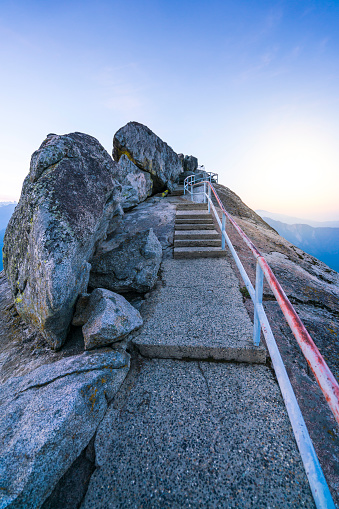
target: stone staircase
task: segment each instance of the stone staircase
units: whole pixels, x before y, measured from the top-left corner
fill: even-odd
[[[182,184],[176,184],[174,189],[171,191],[170,195],[173,196],[183,196],[184,194],[184,185]]]
[[[207,204],[188,202],[177,205],[177,209],[175,223],[174,246],[174,258],[190,258],[221,257],[225,257],[225,251],[221,249],[221,235],[216,231],[212,216],[208,211]]]

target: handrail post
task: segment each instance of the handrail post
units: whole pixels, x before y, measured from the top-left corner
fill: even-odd
[[[211,196],[211,188],[212,187],[208,186],[208,211],[210,214],[211,208],[210,204]]]
[[[259,347],[260,342],[261,326],[259,317],[257,309],[257,306],[262,304],[263,294],[263,281],[264,273],[257,260],[256,267],[256,278],[255,291],[254,312],[254,316],[253,337],[254,345]]]
[[[226,216],[223,212],[222,219],[222,246],[221,244],[222,250],[225,250],[225,238],[224,231],[226,234]]]
[[[206,182],[204,182],[204,203],[206,203]]]

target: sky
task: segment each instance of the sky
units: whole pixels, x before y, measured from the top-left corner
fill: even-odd
[[[93,135],[111,154],[114,132],[131,120],[145,124],[177,152],[196,156],[206,169],[219,173],[219,182],[233,190],[252,208],[322,221],[339,219],[339,1],[299,0],[169,0],[124,0],[68,1],[0,0],[0,201],[19,200],[22,183],[29,170],[30,157],[49,133],[63,134],[78,131]]]

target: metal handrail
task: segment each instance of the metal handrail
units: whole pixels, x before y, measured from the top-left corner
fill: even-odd
[[[185,192],[188,188],[188,186],[191,186],[200,182],[206,181],[206,177],[199,177],[195,174],[192,174],[185,178],[184,185],[184,194],[186,193]],[[205,170],[201,170],[208,174],[208,180],[211,184],[213,180],[217,182],[215,183],[218,183],[218,174],[213,172],[206,172]]]
[[[276,278],[268,264],[256,247],[226,210],[211,182],[206,180],[197,184],[205,190],[194,193],[194,187],[197,183],[189,184],[189,180],[185,178],[184,189],[191,194],[191,200],[198,194],[203,194],[204,202],[208,201],[208,211],[212,210],[222,232],[222,249],[225,249],[225,243],[227,243],[254,304],[254,320],[253,337],[255,346],[260,344],[260,332],[263,331],[291,423],[317,508],[335,508],[334,504],[300,409],[264,309],[262,304],[263,286],[263,279],[264,275],[307,361],[313,372],[338,424],[339,424],[339,386],[330,370]],[[226,232],[226,218],[229,220],[253,254],[256,259],[256,284],[254,288]],[[222,212],[222,218],[221,222],[211,198],[212,192]],[[208,185],[208,193],[205,192]]]

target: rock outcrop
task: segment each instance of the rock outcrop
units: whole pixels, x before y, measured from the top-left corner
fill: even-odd
[[[162,191],[166,189],[173,190],[175,181],[177,182],[179,175],[182,171],[182,164],[177,154],[164,142],[147,127],[137,122],[130,122],[118,130],[114,136],[113,143],[113,154],[114,160],[118,162],[124,153],[139,169],[147,172],[151,175],[155,192]]]
[[[196,172],[198,168],[198,159],[195,157],[191,155],[191,156],[186,155],[183,160],[182,162],[183,166],[183,170],[186,171],[192,172]]]
[[[119,198],[121,187],[113,178],[114,163],[109,155],[95,138],[81,133],[74,133],[62,136],[49,135],[32,157],[30,171],[24,182],[20,201],[8,225],[4,240],[4,267],[11,289],[17,311],[27,322],[34,325],[54,349],[58,349],[64,343],[72,317],[74,305],[78,295],[86,291],[90,269],[88,261],[92,256],[97,242],[105,237],[109,221],[119,207]]]
[[[92,268],[90,275],[89,286],[93,288],[105,288],[116,292],[123,293],[134,291],[141,293],[147,292],[155,286],[162,257],[162,247],[152,228],[135,234],[128,238],[112,249],[97,253],[91,261]]]
[[[59,480],[89,443],[106,412],[109,402],[116,393],[127,374],[129,367],[129,354],[108,349],[107,350],[94,353],[84,353],[80,355],[66,358],[52,364],[44,365],[24,376],[11,378],[1,387],[0,408],[1,465],[0,470],[1,487],[0,494],[0,508],[33,509],[40,506],[53,490]]]
[[[107,427],[105,416],[109,403],[125,378],[129,368],[129,356],[119,341],[142,324],[142,319],[152,312],[152,298],[147,298],[139,314],[117,291],[132,299],[131,291],[143,294],[155,286],[162,257],[171,257],[177,196],[162,198],[149,195],[165,188],[171,189],[182,169],[198,174],[197,160],[191,156],[180,157],[145,126],[132,121],[117,132],[114,138],[114,161],[94,138],[77,132],[63,136],[49,135],[32,158],[30,172],[24,183],[21,200],[8,226],[4,250],[6,275],[0,272],[0,442],[2,458],[0,464],[0,507],[47,507],[64,507],[58,494],[62,481],[95,443],[100,445],[98,456],[90,461],[100,467],[105,460],[104,432],[96,434],[100,422]],[[339,332],[339,274],[283,239],[229,189],[216,185],[220,197],[229,211],[267,259],[335,376],[339,377],[339,366],[337,352]],[[339,443],[336,425],[323,397],[284,319],[270,289],[265,282],[263,303],[325,473],[332,487],[338,486],[337,462]],[[227,231],[251,279],[255,281],[255,260],[227,221]],[[79,299],[73,325],[69,330],[77,297],[87,292],[88,283],[94,292]],[[115,342],[114,349],[106,347],[83,354],[84,342],[87,349]],[[129,379],[116,399],[123,400],[130,387]],[[253,317],[253,305],[244,292],[245,306]],[[79,507],[86,490],[85,486],[72,507]],[[58,350],[63,343],[69,328],[68,340],[62,350],[52,351],[45,342]],[[120,203],[126,212],[123,216]]]
[[[143,322],[139,312],[122,296],[105,289],[98,288],[93,291],[91,295],[82,296],[79,300],[75,314],[73,318],[73,325],[82,326],[85,348],[87,350],[113,343],[121,340],[131,332],[139,328]]]
[[[121,204],[124,210],[127,210],[137,205],[148,197],[151,196],[153,187],[153,182],[149,173],[141,170],[124,154],[120,157],[118,165],[116,163],[114,176],[122,186],[121,197]]]

